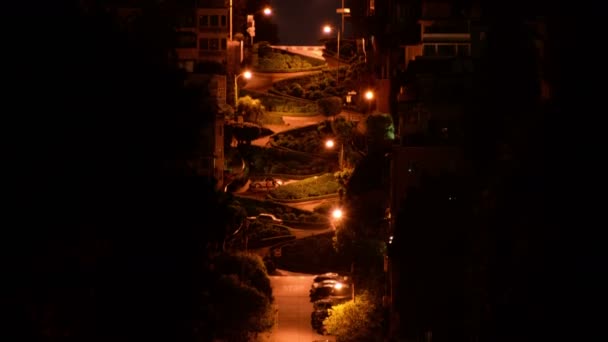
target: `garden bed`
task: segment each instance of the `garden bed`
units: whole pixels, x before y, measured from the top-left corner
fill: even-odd
[[[246,89],[241,89],[240,92],[243,96],[247,95],[255,99],[259,99],[267,111],[272,111],[288,113],[299,114],[302,116],[311,116],[318,115],[319,112],[317,104],[314,102],[298,99],[291,97],[290,98],[278,95],[274,95],[267,93],[261,93]]]
[[[329,197],[325,195],[332,195],[337,194],[341,186],[333,174],[329,173],[318,177],[312,177],[285,185],[273,190],[269,194],[270,198],[277,201],[286,200],[291,200],[320,199]]]
[[[301,178],[322,174],[331,171],[335,164],[327,161],[326,159],[320,158],[307,154],[294,151],[281,150],[272,148],[267,148],[256,146],[247,146],[245,151],[243,147],[243,156],[249,164],[251,174],[261,174],[265,175],[272,174],[281,174],[285,178],[293,176]]]
[[[325,215],[295,208],[271,201],[263,200],[265,201],[238,196],[237,200],[245,210],[248,216],[256,216],[262,213],[270,213],[274,215],[278,218],[283,219],[286,225],[289,221],[293,221],[317,224],[328,224],[329,222],[328,217]]]
[[[254,53],[257,53],[254,65],[255,70],[263,72],[298,72],[316,70],[327,67],[327,62],[323,59],[319,59],[292,53],[288,51],[273,48],[266,42],[261,42],[254,47]]]
[[[336,154],[328,151],[324,145],[325,140],[334,136],[331,126],[325,122],[314,125],[306,126],[278,133],[271,136],[269,141],[271,145],[275,147],[284,148],[295,151],[308,153],[317,154],[323,158],[329,158],[328,155]]]

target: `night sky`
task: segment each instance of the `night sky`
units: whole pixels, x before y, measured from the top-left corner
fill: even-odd
[[[341,5],[341,0],[273,0],[272,5],[275,10],[275,21],[278,26],[280,45],[320,45],[319,39],[323,38],[322,26],[329,23],[336,26],[340,26],[341,16],[335,12]],[[345,8],[349,4],[345,1]]]

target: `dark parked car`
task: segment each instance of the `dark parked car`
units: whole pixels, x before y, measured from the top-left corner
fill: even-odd
[[[351,295],[351,286],[350,282],[334,280],[325,280],[320,282],[318,286],[311,288],[309,296],[312,303],[321,299],[350,299]]]
[[[337,273],[333,273],[329,273],[319,274],[313,278],[313,282],[311,286],[311,290],[312,289],[319,287],[323,281],[329,280],[342,281],[344,277],[341,276]]]

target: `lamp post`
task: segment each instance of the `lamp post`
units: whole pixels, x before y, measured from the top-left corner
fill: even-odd
[[[334,208],[331,213],[331,217],[332,223],[334,230],[336,229],[335,222],[340,222],[344,217],[344,211],[339,206],[338,208]],[[355,301],[355,288],[354,277],[353,279],[355,268],[355,264],[353,260],[351,263],[351,279],[350,283],[351,291],[351,296],[354,303]]]
[[[337,55],[336,53],[337,59],[337,68],[336,83],[338,83],[339,77],[340,57],[340,46],[341,30],[336,30],[337,32]],[[322,30],[326,33],[331,33],[333,29],[331,25],[325,25]]]
[[[343,168],[344,150],[344,146],[343,142],[340,143],[339,162],[339,169],[342,170]],[[335,146],[335,144],[334,140],[330,139],[328,139],[325,143],[326,148],[331,149]]]
[[[234,99],[234,106],[236,110],[238,99],[238,79],[242,76],[246,78],[244,79],[249,79],[252,77],[252,73],[251,72],[247,70],[240,74],[234,76],[234,94],[235,92]]]

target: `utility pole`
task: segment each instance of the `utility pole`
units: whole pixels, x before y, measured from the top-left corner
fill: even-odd
[[[232,41],[233,21],[233,0],[230,0],[229,5],[229,17],[230,22],[229,41]]]
[[[341,13],[341,32],[344,32],[344,16],[345,18],[344,13],[345,15],[344,10],[344,0],[342,0]]]

